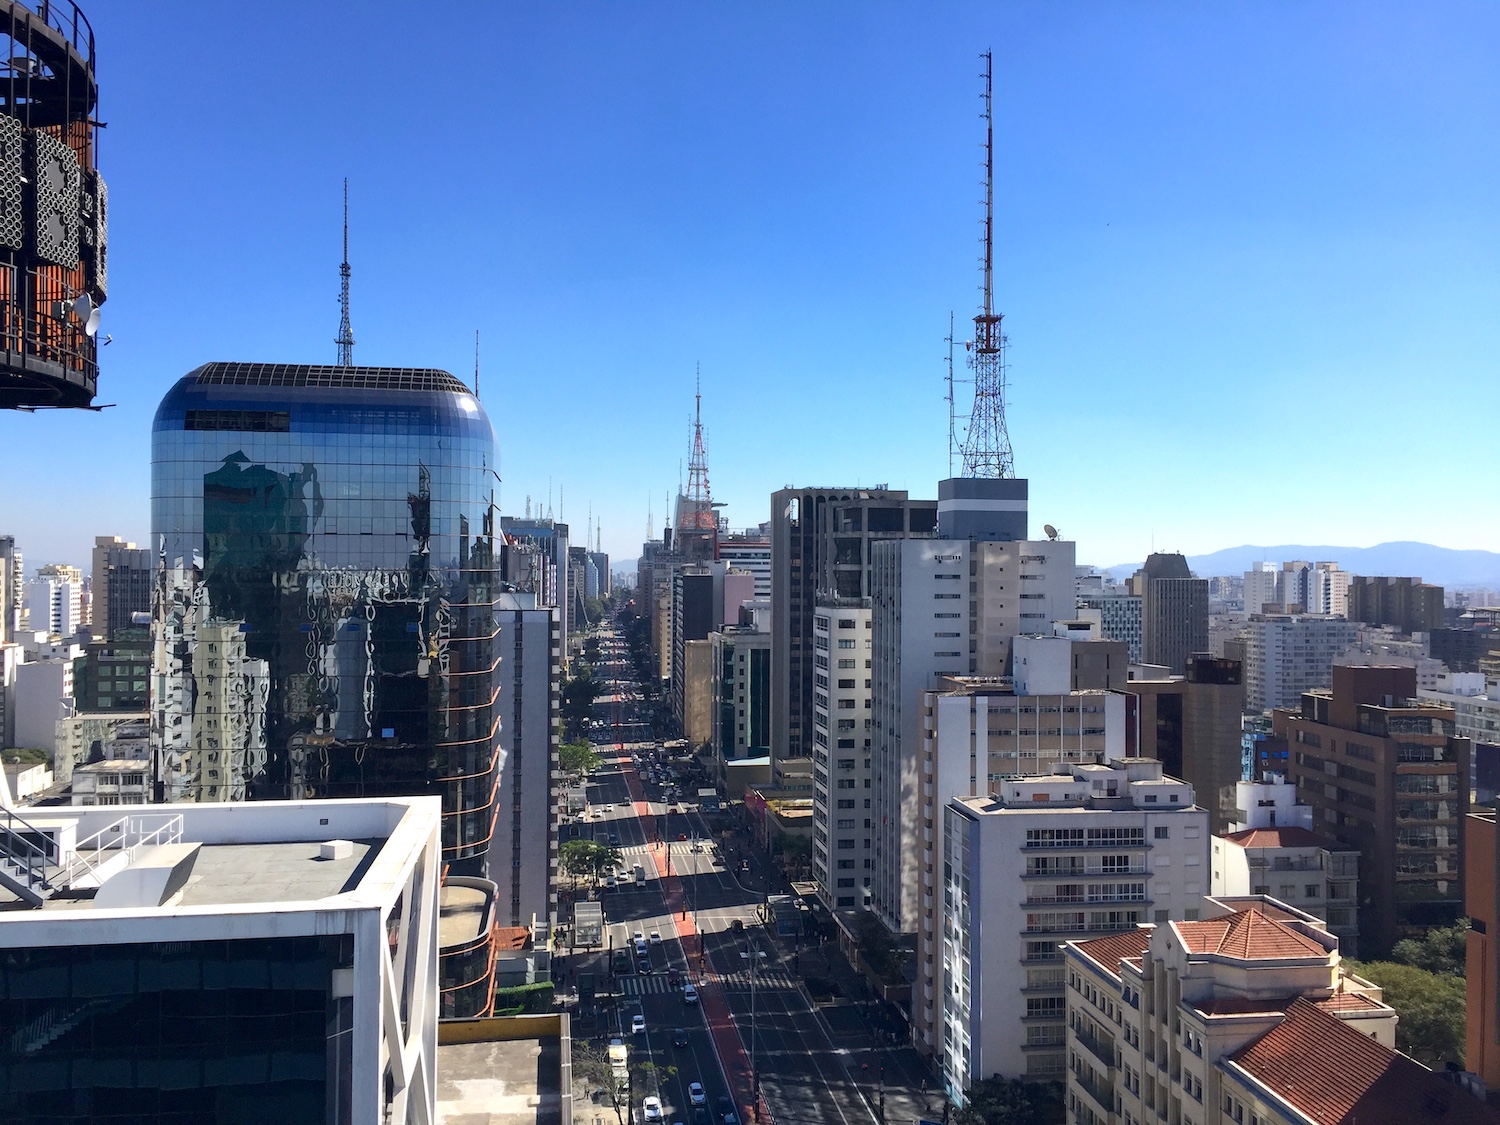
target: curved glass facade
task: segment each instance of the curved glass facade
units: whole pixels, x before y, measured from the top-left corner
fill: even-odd
[[[219,800],[440,794],[444,800],[443,860],[478,875],[492,829],[498,762],[493,494],[495,434],[483,409],[459,380],[436,370],[213,363],[180,379],[157,408],[152,441],[152,543],[160,553],[153,612],[152,744],[160,750],[159,800]]]

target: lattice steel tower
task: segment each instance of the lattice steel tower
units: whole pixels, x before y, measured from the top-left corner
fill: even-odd
[[[982,309],[974,319],[975,331],[973,340],[966,343],[974,390],[973,405],[960,451],[963,477],[1014,478],[1013,455],[1005,417],[1005,397],[1007,388],[1006,339],[1002,325],[1004,315],[993,311],[993,259],[994,225],[993,196],[994,170],[992,99],[992,53],[985,52],[983,116],[986,126],[982,274]]]
[[[341,283],[340,302],[341,315],[339,334],[335,342],[338,348],[338,356],[337,365],[341,367],[352,367],[352,352],[355,342],[353,337],[350,316],[350,287],[351,269],[348,252],[348,181],[345,177],[344,184],[343,246],[343,258],[340,270]],[[477,338],[476,340],[476,366],[477,364]]]
[[[685,505],[679,516],[679,531],[694,530],[711,532],[717,530],[717,520],[712,499],[701,420],[701,372],[695,379],[695,416]]]

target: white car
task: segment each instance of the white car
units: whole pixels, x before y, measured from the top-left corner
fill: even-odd
[[[658,931],[653,930],[649,936],[649,941],[651,945],[661,945],[662,939]]]
[[[605,812],[611,812],[615,810],[613,804],[607,804],[603,807]]]
[[[642,1103],[642,1113],[644,1121],[661,1121],[663,1117],[661,1101],[658,1096],[647,1096]]]
[[[638,930],[634,932],[633,940],[638,945],[646,941],[643,930]]]
[[[698,1082],[690,1082],[688,1089],[690,1104],[694,1106],[706,1105],[706,1094],[702,1085]]]
[[[698,992],[693,984],[690,982],[684,985],[683,992],[683,998],[685,1003],[690,1004],[696,1004],[698,1001]]]
[[[646,1030],[646,1023],[643,1014],[635,1014],[632,1018],[631,1028],[633,1034],[643,1034]]]

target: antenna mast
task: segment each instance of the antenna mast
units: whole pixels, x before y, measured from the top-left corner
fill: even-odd
[[[982,276],[982,310],[975,318],[975,338],[967,345],[974,386],[973,407],[961,448],[963,476],[970,477],[1009,478],[1014,476],[1013,455],[1005,417],[1005,396],[1007,388],[1006,337],[1002,329],[1003,315],[995,312],[993,299],[994,167],[992,97],[992,52],[982,55],[985,62],[983,104],[983,118],[986,124]]]
[[[340,303],[341,314],[339,334],[335,342],[338,348],[338,367],[352,367],[352,350],[355,342],[352,333],[350,318],[350,284],[351,270],[348,251],[348,181],[347,176],[344,181],[343,248],[343,259],[340,269],[341,284]]]
[[[701,367],[695,377],[695,412],[692,442],[688,473],[687,506],[688,527],[693,530],[714,531],[718,528],[712,500],[701,416]]]
[[[954,383],[954,369],[953,365],[954,355],[954,314],[950,311],[950,325],[948,335],[944,338],[947,345],[946,372],[947,393],[945,397],[948,408],[948,476],[952,477],[954,456],[958,448],[956,433]]]
[[[475,336],[475,355],[474,378],[474,395],[477,401],[480,396],[480,371],[479,348],[479,338],[480,334],[478,329],[476,329]]]

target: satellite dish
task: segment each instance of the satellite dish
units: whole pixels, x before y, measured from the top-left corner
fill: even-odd
[[[1058,530],[1051,524],[1046,524],[1044,527],[1044,531],[1050,540],[1056,540],[1059,534]]]
[[[101,318],[101,312],[85,292],[72,300],[58,302],[56,307],[58,319],[70,320],[81,326],[88,336],[94,336],[97,332]]]

